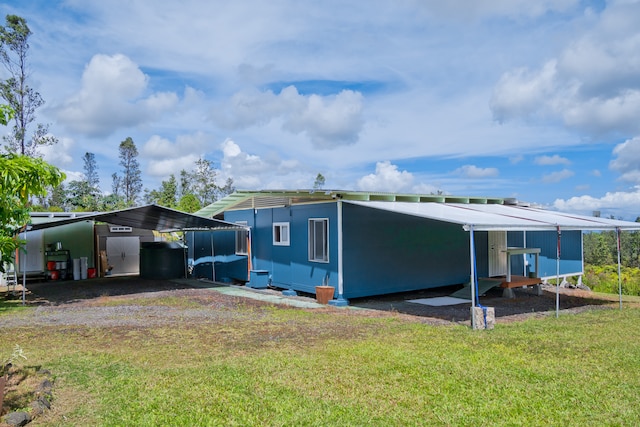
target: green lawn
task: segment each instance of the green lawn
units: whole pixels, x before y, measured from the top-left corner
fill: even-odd
[[[33,425],[170,426],[307,426],[506,425],[598,425],[637,425],[640,417],[640,309],[600,310],[496,326],[492,331],[475,331],[463,326],[429,326],[395,318],[368,318],[346,309],[337,313],[309,312],[294,309],[243,307],[237,309],[251,312],[237,320],[156,327],[112,327],[58,326],[0,329],[0,354],[8,353],[18,343],[30,357],[27,363],[44,367],[56,375],[54,409],[47,417],[38,419]],[[0,317],[31,315],[5,306]],[[190,307],[193,302],[175,301],[176,307]]]

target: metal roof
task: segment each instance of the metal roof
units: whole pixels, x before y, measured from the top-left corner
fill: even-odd
[[[372,208],[462,225],[468,231],[472,228],[477,231],[500,230],[554,230],[558,228],[565,230],[609,230],[618,228],[622,230],[640,230],[640,223],[570,214],[514,205],[465,204],[453,203],[418,203],[396,202],[371,202],[347,201],[346,203]]]
[[[506,199],[500,198],[474,197],[465,197],[445,195],[396,193],[329,190],[268,190],[252,191],[238,190],[232,194],[199,210],[194,214],[211,218],[229,210],[258,209],[288,206],[298,204],[315,203],[339,200],[356,201],[383,201],[387,202],[438,203],[487,204],[504,204]]]
[[[218,230],[240,230],[246,227],[216,219],[207,218],[152,204],[145,206],[126,209],[103,213],[79,213],[75,217],[41,222],[42,217],[41,213],[35,213],[33,217],[39,219],[29,226],[31,230],[47,228],[88,220],[105,222],[111,224],[158,231],[162,232],[183,231]],[[51,217],[56,218],[56,214]]]

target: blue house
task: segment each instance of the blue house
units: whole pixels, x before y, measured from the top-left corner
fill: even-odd
[[[286,290],[315,294],[316,286],[327,285],[335,288],[334,298],[339,300],[469,283],[473,273],[481,278],[495,278],[506,288],[531,284],[557,277],[579,276],[583,275],[582,234],[583,230],[638,229],[637,223],[563,214],[520,205],[510,199],[337,191],[301,191],[239,191],[203,209],[195,214],[249,227],[250,231],[238,231],[230,238],[228,233],[214,239],[205,232],[192,235],[190,244],[194,275],[216,280],[241,282],[254,287],[272,286]]]

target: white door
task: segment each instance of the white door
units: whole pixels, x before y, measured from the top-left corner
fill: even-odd
[[[26,240],[26,253],[19,251],[19,272],[37,272],[39,273],[44,271],[43,237],[43,230],[35,230],[24,233],[20,233],[20,238]]]
[[[129,236],[125,237],[107,237],[106,244],[106,248],[108,264],[112,266],[111,275],[124,275],[139,274],[140,246],[140,240],[139,236]]]
[[[507,236],[506,231],[489,231],[488,234],[489,277],[502,276],[506,276],[507,270],[507,256],[505,252],[507,245]]]

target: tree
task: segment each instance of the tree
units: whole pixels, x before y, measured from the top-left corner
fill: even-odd
[[[30,221],[30,197],[45,195],[49,186],[57,186],[65,179],[65,175],[58,169],[39,158],[34,158],[13,153],[0,155],[0,249],[1,257],[0,270],[4,272],[4,262],[11,263],[16,249],[21,248],[24,243],[15,237],[20,229]]]
[[[98,210],[100,196],[99,179],[97,172],[97,166],[94,154],[87,152],[83,158],[84,164],[84,179],[70,182],[69,184],[67,202],[77,210],[86,211],[94,211]]]
[[[186,194],[181,197],[178,203],[178,209],[184,212],[192,213],[197,211],[203,207],[200,202],[196,196],[192,194]]]
[[[134,142],[131,137],[128,137],[120,143],[119,150],[120,164],[123,168],[121,177],[114,173],[112,176],[114,189],[114,194],[118,195],[121,194],[124,199],[125,204],[130,207],[135,205],[142,189],[141,171],[137,160],[138,152]]]
[[[178,192],[178,185],[175,176],[173,173],[167,181],[162,181],[160,190],[147,190],[146,199],[146,203],[154,203],[166,207],[173,208],[177,208]]]
[[[9,151],[17,152],[23,155],[34,155],[39,145],[48,145],[56,143],[57,139],[48,133],[48,125],[38,123],[31,137],[27,139],[27,131],[30,125],[36,120],[36,110],[45,103],[40,94],[28,85],[29,71],[27,58],[29,47],[28,41],[31,32],[24,18],[14,15],[6,15],[6,26],[0,26],[0,60],[9,73],[10,77],[0,83],[0,95],[15,112],[13,117],[14,123],[11,135],[4,137]]]
[[[325,182],[325,177],[320,173],[318,173],[316,177],[313,185],[313,189],[320,189],[324,188]]]
[[[95,158],[94,153],[86,152],[83,158],[84,168],[85,180],[90,187],[99,190],[99,177],[97,172],[98,168]]]

